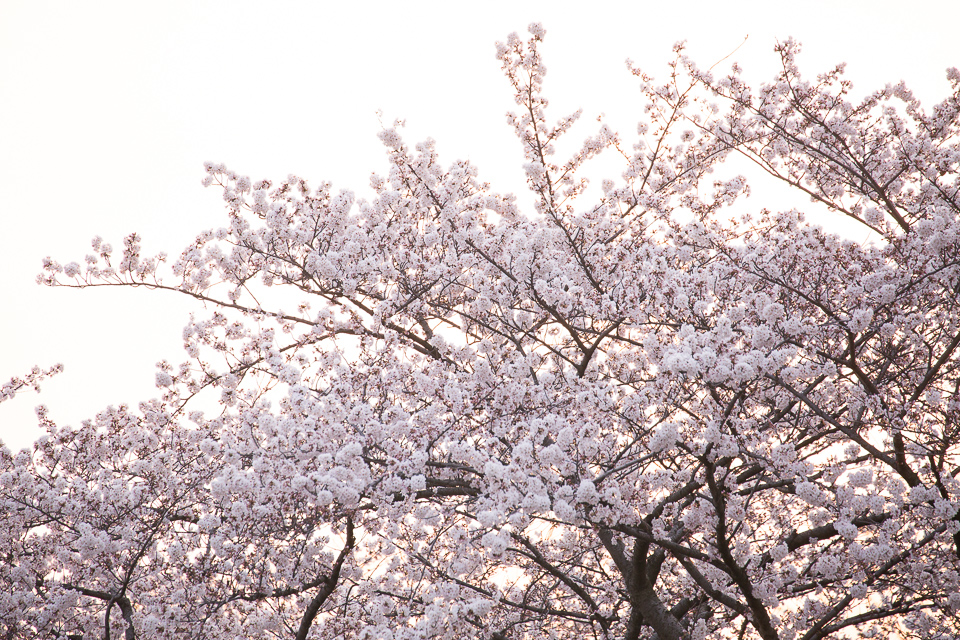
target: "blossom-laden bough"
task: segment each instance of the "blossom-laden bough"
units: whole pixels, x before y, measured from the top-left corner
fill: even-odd
[[[665,85],[631,67],[647,103],[633,146],[604,125],[565,161],[555,157],[579,113],[550,124],[543,95],[542,27],[532,24],[528,42],[514,35],[496,48],[519,109],[508,117],[522,143],[535,212],[524,215],[514,197],[494,194],[467,162],[442,166],[432,140],[410,149],[394,127],[382,131],[390,172],[372,178],[367,201],[292,176],[275,187],[209,164],[205,182],[222,186],[229,224],[199,236],[160,278],[161,257],[145,259],[135,234],[126,238],[120,263],[99,237],[85,266],[47,261],[42,283],[59,286],[121,286],[173,291],[200,300],[209,311],[183,330],[189,362],[159,367],[160,400],[105,412],[76,430],[52,426],[31,452],[2,453],[2,619],[9,637],[410,638],[817,638],[873,635],[942,639],[960,634],[960,485],[960,73],[948,72],[952,94],[929,113],[899,84],[852,103],[841,67],[808,81],[796,68],[797,43],[777,46],[784,67],[772,83],[753,90],[735,69],[721,78],[700,69],[678,47]],[[857,243],[811,225],[798,210],[728,213],[748,188],[744,177],[714,178],[733,154],[745,158],[833,215],[853,219],[871,239]],[[623,157],[623,174],[593,193],[583,176],[585,162],[602,152]],[[212,419],[195,408],[213,393],[217,409]]]

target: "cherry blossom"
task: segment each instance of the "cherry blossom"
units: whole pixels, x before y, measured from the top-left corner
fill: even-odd
[[[77,428],[59,427],[40,414],[48,433],[29,451],[0,450],[1,620],[9,637],[243,638],[754,638],[791,640],[851,636],[954,637],[960,634],[960,103],[960,72],[948,72],[952,95],[926,112],[902,83],[854,100],[841,66],[810,80],[799,74],[797,42],[777,45],[782,71],[767,85],[748,87],[736,65],[726,76],[698,68],[677,44],[664,84],[629,65],[645,104],[634,141],[601,124],[579,147],[566,145],[581,113],[548,119],[541,48],[546,30],[534,23],[528,41],[513,33],[495,51],[517,103],[507,118],[523,147],[517,162],[534,197],[534,211],[522,212],[517,197],[495,193],[467,161],[442,165],[434,140],[409,147],[398,125],[381,131],[389,168],[372,176],[366,198],[290,175],[284,181],[255,180],[208,162],[204,183],[222,190],[226,219],[174,257],[142,255],[137,233],[124,238],[120,257],[98,236],[83,263],[45,260],[41,283],[55,287],[129,286],[180,294],[202,303],[182,332],[187,361],[157,365],[159,399],[108,409]],[[746,177],[728,174],[734,155],[761,169],[750,181],[776,180],[809,197],[811,208],[856,222],[869,239],[857,242],[810,223],[802,210],[754,207]],[[591,190],[585,170],[600,152],[623,158],[622,173]]]

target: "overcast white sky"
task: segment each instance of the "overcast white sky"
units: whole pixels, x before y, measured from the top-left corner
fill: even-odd
[[[26,393],[0,405],[0,439],[17,449],[38,436],[32,407],[44,402],[57,422],[76,424],[109,405],[156,396],[154,364],[160,359],[183,360],[180,331],[192,306],[170,294],[121,289],[79,291],[41,288],[33,283],[44,256],[81,262],[95,233],[118,246],[126,233],[140,232],[146,250],[177,254],[200,230],[222,226],[223,208],[218,191],[201,188],[203,160],[214,160],[253,178],[281,179],[290,173],[364,194],[370,172],[386,170],[376,111],[382,108],[385,122],[405,117],[408,142],[433,136],[445,162],[468,157],[497,191],[522,189],[522,156],[502,116],[513,105],[494,53],[494,42],[536,20],[546,27],[547,90],[555,118],[583,106],[586,124],[572,135],[579,140],[593,132],[588,122],[602,111],[626,137],[632,133],[641,104],[623,62],[627,58],[662,78],[673,42],[686,38],[692,57],[707,67],[748,39],[734,56],[752,78],[770,78],[775,70],[774,42],[791,35],[805,43],[800,65],[810,76],[845,60],[856,87],[864,92],[903,78],[928,105],[946,94],[945,68],[960,65],[960,4],[954,0],[755,2],[692,0],[684,2],[427,2],[272,2],[0,0],[0,210],[1,222],[0,381],[62,361],[66,371],[44,385],[41,395]]]

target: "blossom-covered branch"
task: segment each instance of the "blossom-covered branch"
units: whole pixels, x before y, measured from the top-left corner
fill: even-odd
[[[513,33],[496,51],[518,109],[507,117],[524,150],[517,162],[533,195],[534,211],[525,214],[513,195],[496,194],[467,161],[442,166],[433,140],[409,147],[397,127],[381,130],[388,170],[371,178],[368,198],[292,176],[274,186],[208,163],[205,183],[223,190],[225,226],[203,233],[166,269],[166,256],[141,257],[139,235],[130,234],[116,267],[111,246],[98,237],[84,263],[45,261],[42,284],[143,288],[186,296],[204,304],[182,332],[188,360],[157,368],[161,399],[108,410],[75,430],[51,424],[32,452],[0,452],[1,580],[0,618],[16,634],[155,637],[434,638],[745,638],[813,640],[846,633],[938,638],[960,635],[960,185],[960,73],[949,71],[951,95],[927,113],[903,85],[889,86],[855,103],[841,66],[810,81],[799,72],[796,42],[776,46],[783,67],[771,83],[750,88],[736,66],[724,77],[699,69],[677,45],[663,85],[631,64],[643,109],[633,142],[605,125],[570,147],[580,113],[548,119],[542,26],[534,24],[526,41]],[[747,178],[729,171],[733,153],[760,168],[749,180],[782,182],[810,198],[825,220],[854,219],[869,239],[861,243],[809,223],[796,208],[752,206]],[[585,175],[600,152],[623,158],[622,174],[592,186]]]

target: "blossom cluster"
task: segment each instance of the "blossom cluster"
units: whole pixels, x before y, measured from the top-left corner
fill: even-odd
[[[527,42],[512,34],[496,51],[519,108],[507,117],[524,148],[519,160],[536,208],[524,215],[515,196],[496,194],[467,161],[442,166],[434,140],[409,147],[396,127],[381,132],[389,170],[371,178],[369,198],[292,176],[274,185],[208,162],[204,183],[222,188],[226,223],[202,234],[161,272],[167,256],[142,257],[137,234],[128,236],[116,267],[111,246],[98,237],[84,265],[46,260],[40,282],[58,286],[130,285],[177,292],[205,305],[182,330],[187,361],[157,365],[158,400],[107,410],[75,430],[52,424],[31,452],[0,451],[0,555],[14,560],[0,566],[0,619],[14,635],[151,637],[442,638],[819,638],[877,634],[946,639],[960,633],[960,214],[960,74],[950,73],[951,95],[928,114],[903,86],[887,87],[854,104],[840,67],[810,82],[800,75],[792,40],[777,46],[783,69],[772,83],[750,88],[737,67],[721,78],[698,68],[677,45],[666,85],[630,66],[647,106],[633,146],[602,124],[567,160],[555,158],[581,113],[549,123],[544,93],[543,26],[534,24]],[[750,191],[746,177],[721,175],[731,154],[739,154],[825,209],[860,223],[871,240],[857,243],[811,224],[796,209],[730,213]],[[624,158],[623,173],[592,196],[584,176],[586,161],[610,149]]]

